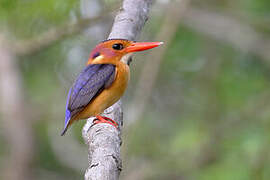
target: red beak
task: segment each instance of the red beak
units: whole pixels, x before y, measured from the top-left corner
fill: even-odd
[[[142,51],[156,47],[164,43],[162,42],[135,42],[133,43],[129,46],[126,48],[127,53],[128,52],[133,52]]]

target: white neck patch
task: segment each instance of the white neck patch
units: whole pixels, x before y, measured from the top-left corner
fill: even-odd
[[[130,57],[131,57],[133,53],[129,53],[125,55],[121,58],[121,60],[120,61],[126,64],[128,64],[128,61]]]

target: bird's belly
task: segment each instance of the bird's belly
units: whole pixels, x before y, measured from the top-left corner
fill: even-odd
[[[124,93],[127,87],[129,79],[129,69],[118,68],[115,80],[109,88],[103,90],[98,96],[93,99],[91,103],[86,106],[84,110],[80,113],[78,119],[84,119],[88,118],[92,116],[95,116],[103,112],[104,110],[112,105],[119,100]]]

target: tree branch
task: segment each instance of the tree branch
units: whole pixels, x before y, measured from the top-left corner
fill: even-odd
[[[108,18],[108,14],[104,16],[104,13],[101,13],[102,15],[91,18],[86,18],[78,19],[76,22],[68,23],[63,24],[57,27],[52,28],[46,32],[31,40],[23,41],[16,42],[14,45],[15,46],[14,50],[15,52],[14,53],[19,56],[23,56],[31,54],[38,52],[43,49],[48,47],[54,43],[59,41],[67,37],[80,32],[86,28],[89,27],[89,23],[90,24],[99,22]]]
[[[94,118],[88,119],[86,124],[84,127],[82,132],[85,142],[88,146],[88,156],[89,166],[85,174],[85,179],[90,180],[118,180],[122,167],[120,156],[121,135],[121,131],[123,123],[123,117],[121,105],[121,101],[119,101],[104,112],[105,116],[109,117],[115,120],[119,125],[119,130],[108,124],[103,123],[92,126]],[[132,40],[136,39],[148,18],[149,9],[152,4],[152,0],[124,0],[123,5],[115,19],[109,38],[122,38]]]
[[[199,9],[193,7],[188,9],[187,13],[184,14],[184,18],[181,22],[186,26],[198,32],[206,35],[216,40],[221,41],[227,43],[240,50],[244,52],[249,52],[254,54],[262,58],[269,64],[270,54],[269,48],[270,46],[270,41],[266,39],[263,35],[257,32],[250,26],[240,22],[230,17],[230,16],[219,13],[211,12]]]

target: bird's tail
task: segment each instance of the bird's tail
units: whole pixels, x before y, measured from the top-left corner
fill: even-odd
[[[71,120],[71,114],[69,110],[67,108],[66,112],[65,121],[64,129],[62,131],[61,136],[63,136],[66,132],[70,124]]]
[[[69,126],[69,123],[66,123],[63,130],[62,129],[61,136],[65,135],[66,132]],[[69,121],[69,120],[68,119],[68,121]]]
[[[63,130],[61,134],[62,137],[66,132],[70,124],[71,116],[71,112],[68,107],[69,103],[70,96],[72,91],[72,89],[71,87],[68,93],[68,96],[66,106],[65,121],[64,129]]]
[[[61,134],[61,136],[65,135],[66,132],[68,128],[67,124],[62,131]]]

